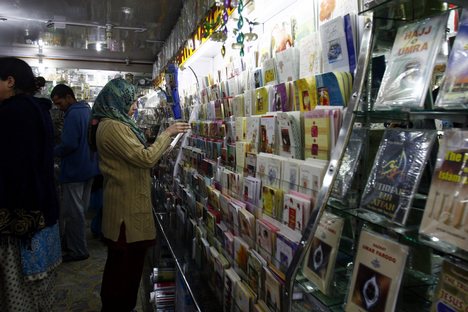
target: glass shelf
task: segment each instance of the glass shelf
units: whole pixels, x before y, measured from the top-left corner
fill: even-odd
[[[423,213],[423,209],[414,207],[410,210],[410,214],[408,218],[408,225],[402,225],[396,224],[381,216],[360,208],[350,209],[343,205],[337,200],[330,197],[328,203],[328,210],[337,215],[344,217],[351,217],[370,225],[370,227],[377,231],[382,232],[395,237],[400,241],[412,246],[429,247],[443,254],[451,255],[466,261],[468,260],[468,253],[461,249],[446,243],[442,243],[438,239],[418,234],[420,219]],[[419,194],[415,199],[415,203],[419,200],[424,200],[424,196]]]
[[[468,110],[450,110],[436,109],[434,110],[399,110],[377,111],[356,111],[354,113],[358,122],[375,123],[381,123],[394,121],[405,122],[420,120],[427,120],[440,119],[467,124],[468,122]]]
[[[409,0],[359,0],[359,15],[368,12],[373,12],[373,18],[409,21],[438,14],[446,10],[444,3],[444,1],[436,0],[421,1]],[[449,1],[455,3],[462,1]]]
[[[304,296],[303,300],[293,302],[293,306],[292,311],[344,311],[344,304],[349,286],[351,274],[353,267],[352,263],[353,259],[349,257],[340,260],[339,255],[333,279],[332,293],[328,296],[320,292],[315,285],[299,273],[296,278],[296,283],[300,289],[304,291]],[[429,274],[422,273],[418,270],[414,270],[408,267],[405,271],[402,281],[399,298],[397,304],[396,311],[428,311],[432,303],[431,300],[433,293],[438,281],[436,277],[440,270],[440,265],[442,258],[438,256],[433,256],[430,261],[432,269]]]

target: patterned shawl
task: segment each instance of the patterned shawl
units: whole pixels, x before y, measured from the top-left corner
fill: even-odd
[[[92,119],[110,118],[111,119],[117,120],[129,126],[141,142],[146,146],[146,139],[143,132],[138,127],[132,118],[128,116],[128,112],[132,104],[136,98],[136,91],[134,86],[122,78],[117,78],[108,82],[98,95],[94,103],[92,110]]]

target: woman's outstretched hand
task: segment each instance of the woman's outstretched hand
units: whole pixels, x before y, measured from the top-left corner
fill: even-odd
[[[189,123],[181,122],[176,122],[167,128],[166,131],[172,136],[173,136],[179,133],[184,133],[190,130],[190,125]]]

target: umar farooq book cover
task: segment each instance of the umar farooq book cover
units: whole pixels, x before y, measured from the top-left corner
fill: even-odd
[[[397,300],[401,279],[403,274],[408,252],[408,247],[363,229],[360,236],[359,244],[354,266],[345,312],[386,312],[395,311],[395,305]]]

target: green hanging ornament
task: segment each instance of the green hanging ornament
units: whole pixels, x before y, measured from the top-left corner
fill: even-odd
[[[238,29],[241,30],[244,24],[244,20],[242,16],[243,15],[240,15],[238,20],[237,25]]]
[[[221,53],[224,58],[226,51],[226,49],[224,43],[221,49]]]
[[[237,37],[236,39],[237,43],[242,44],[243,44],[244,40],[244,34],[241,32],[240,32]]]

